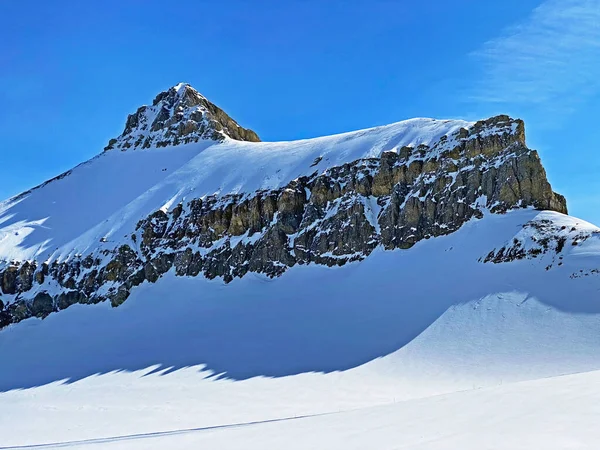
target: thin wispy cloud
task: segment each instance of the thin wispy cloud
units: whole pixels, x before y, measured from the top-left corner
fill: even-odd
[[[587,98],[600,92],[600,0],[548,0],[535,9],[525,21],[506,30],[501,36],[486,43],[473,56],[483,69],[481,79],[474,84],[470,99],[479,102],[533,106],[570,111]]]

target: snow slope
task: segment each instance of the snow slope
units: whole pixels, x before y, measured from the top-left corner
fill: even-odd
[[[221,143],[206,141],[173,147],[122,151],[107,151],[74,169],[65,176],[0,204],[0,261],[62,259],[74,254],[83,254],[95,248],[105,239],[111,248],[133,230],[138,221],[162,206],[168,207],[184,199],[200,198],[211,194],[252,193],[259,189],[271,189],[283,186],[296,178],[362,158],[379,156],[382,152],[395,150],[407,145],[431,144],[463,127],[473,126],[470,122],[427,119],[413,119],[390,125],[331,136],[291,142],[244,142],[228,139]]]
[[[71,448],[75,449],[104,448],[111,450],[219,448],[224,450],[235,449],[303,449],[312,448],[353,450],[374,448],[384,449],[450,450],[461,449],[503,449],[520,450],[543,449],[596,449],[600,436],[597,419],[600,414],[600,372],[589,373],[500,386],[492,388],[457,392],[445,395],[320,415],[293,416],[276,420],[206,428],[184,429],[148,434],[116,436],[111,438],[44,446],[37,448]]]
[[[34,448],[83,447],[140,449],[189,448],[416,448],[420,449],[541,448],[593,448],[598,438],[598,373],[555,377],[600,369],[600,276],[591,269],[600,267],[599,229],[558,213],[520,210],[473,220],[451,235],[419,242],[411,250],[376,251],[364,261],[330,269],[320,266],[297,266],[273,280],[253,275],[225,284],[218,280],[164,276],[155,284],[142,284],[121,307],[77,305],[43,320],[29,319],[0,331],[0,448]],[[547,270],[544,257],[497,264],[479,262],[492,250],[515,240],[527,222],[542,219],[570,228],[581,227],[589,236],[577,246],[566,249],[562,264]],[[571,277],[582,268],[590,269],[589,276]]]

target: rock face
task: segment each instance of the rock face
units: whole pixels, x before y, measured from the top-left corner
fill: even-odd
[[[311,263],[333,266],[364,259],[378,246],[388,249],[408,249],[420,240],[454,232],[470,219],[482,217],[484,211],[503,213],[511,209],[529,207],[567,213],[565,199],[551,190],[537,152],[526,147],[523,121],[497,116],[446,136],[429,146],[403,147],[397,151],[383,152],[380,157],[361,159],[296,179],[279,189],[192,199],[168,209],[161,209],[139,221],[128,241],[111,250],[97,250],[86,256],[59,262],[14,261],[0,272],[0,327],[34,316],[42,317],[76,303],[95,303],[108,300],[116,307],[125,301],[132,289],[144,282],[154,282],[171,269],[178,276],[221,277],[227,283],[252,271],[276,278],[294,265]],[[170,122],[174,112],[186,116],[189,106],[208,108],[204,99],[182,87],[159,95],[155,101],[153,111],[161,111],[169,104],[169,113],[151,120],[148,108],[129,118],[126,131],[113,148],[144,145],[145,139],[167,139],[164,133],[184,127],[187,119]],[[198,137],[223,130],[235,137],[253,139],[255,135],[221,118],[222,130],[203,128],[180,136]],[[518,250],[505,250],[489,254],[486,260],[499,261]],[[133,132],[141,127],[151,130],[140,140]]]
[[[255,132],[241,127],[222,110],[205,98],[188,84],[181,83],[160,94],[154,99],[152,106],[142,106],[133,114],[129,115],[124,132],[119,137],[110,140],[104,150],[146,149],[152,147],[160,147],[173,146],[206,140],[221,141],[227,137],[236,140],[258,142],[259,138]]]

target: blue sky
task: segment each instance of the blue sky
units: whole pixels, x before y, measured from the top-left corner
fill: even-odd
[[[600,94],[600,3],[596,0],[510,0],[486,2],[472,0],[388,1],[181,1],[171,5],[157,1],[52,2],[23,0],[0,3],[0,142],[0,198],[17,194],[99,153],[109,139],[121,133],[128,113],[151,101],[157,93],[181,81],[189,82],[243,125],[256,130],[263,140],[285,140],[317,136],[386,124],[413,117],[479,119],[503,112],[526,120],[529,146],[539,150],[553,188],[567,197],[571,213],[600,225],[600,157],[596,151],[600,137],[598,118]]]

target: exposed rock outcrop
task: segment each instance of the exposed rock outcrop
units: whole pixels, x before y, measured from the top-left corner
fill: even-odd
[[[152,106],[142,106],[133,114],[129,115],[123,133],[119,137],[110,140],[104,151],[115,149],[121,150],[173,146],[206,140],[221,141],[226,137],[237,140],[257,142],[261,140],[254,131],[241,127],[221,109],[212,103],[186,83],[181,83],[159,94],[154,100]]]
[[[561,217],[548,212],[538,214],[535,218],[524,224],[522,229],[511,239],[502,246],[491,251],[481,260],[485,263],[507,263],[522,260],[535,260],[544,265],[546,270],[562,266],[566,256],[577,249],[582,248],[581,252],[585,255],[585,247],[595,245],[600,235],[600,229],[579,219],[566,216]],[[571,273],[571,279],[600,273],[600,269],[586,267],[581,263],[577,272]]]
[[[366,258],[378,245],[388,249],[409,248],[421,240],[454,232],[470,219],[482,217],[484,211],[503,213],[510,209],[528,207],[567,213],[565,199],[552,191],[537,153],[526,146],[523,121],[498,116],[444,137],[430,146],[405,147],[393,152],[383,152],[380,157],[361,159],[293,180],[282,188],[251,193],[197,198],[154,213],[139,221],[128,242],[110,250],[97,250],[86,256],[40,264],[34,261],[11,263],[0,272],[0,281],[3,297],[0,307],[0,327],[34,316],[42,317],[76,303],[94,303],[109,299],[115,307],[125,301],[133,288],[144,282],[154,282],[171,269],[178,276],[222,277],[226,283],[251,271],[277,277],[296,264],[341,265]],[[155,101],[155,106],[175,97],[163,92]],[[140,124],[140,117],[132,120],[128,129]],[[488,260],[503,258],[503,254],[489,254]]]

